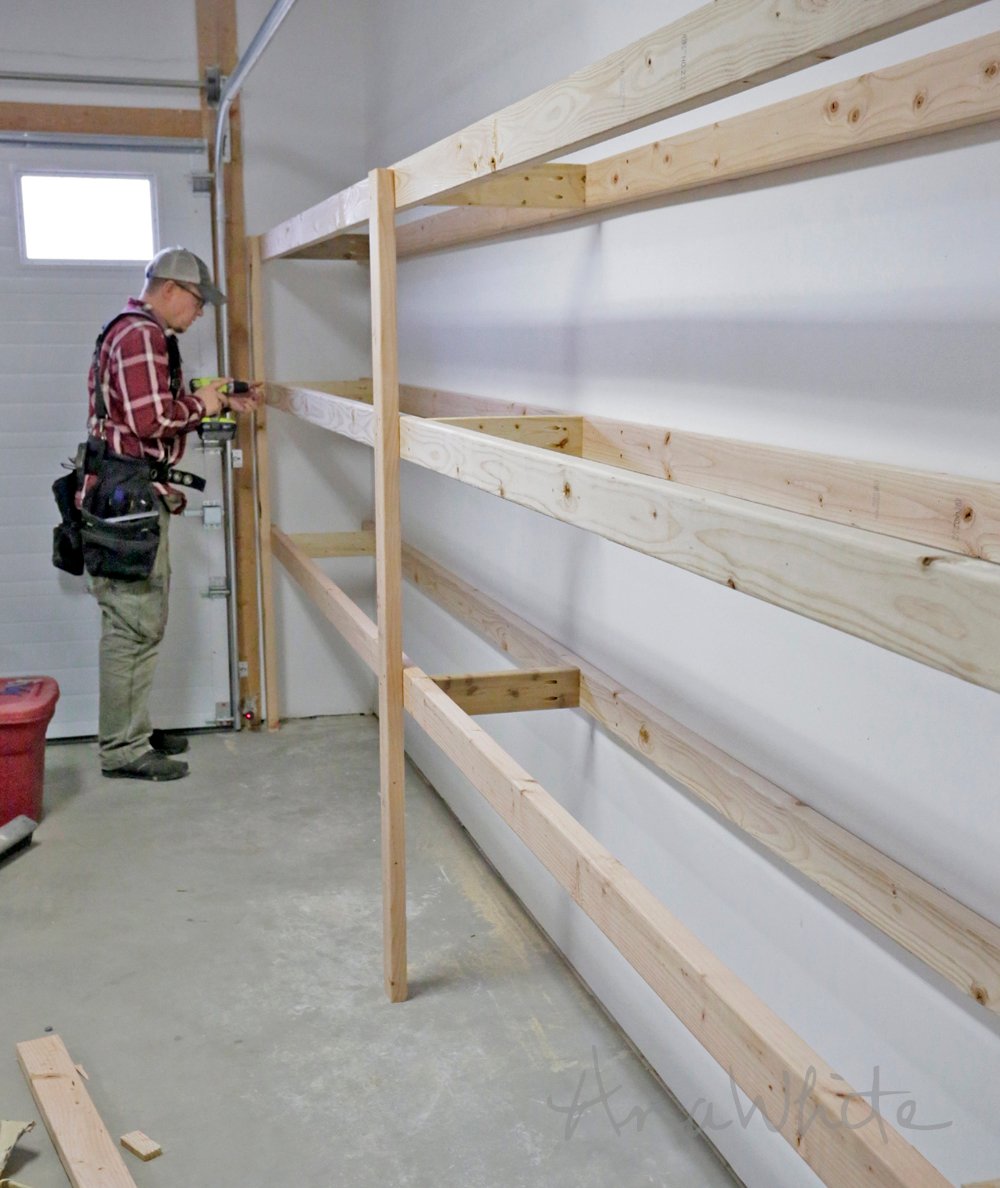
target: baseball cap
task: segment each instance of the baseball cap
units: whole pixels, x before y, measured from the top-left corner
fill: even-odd
[[[190,285],[198,289],[205,301],[218,305],[225,303],[227,299],[225,295],[211,283],[211,274],[205,262],[192,252],[179,246],[163,249],[154,256],[145,268],[145,278],[150,279],[168,279]]]

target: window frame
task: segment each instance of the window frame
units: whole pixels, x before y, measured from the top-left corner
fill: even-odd
[[[26,167],[13,170],[18,227],[19,263],[26,268],[46,267],[83,268],[130,268],[138,264],[146,264],[159,249],[159,225],[157,176],[149,171],[123,170],[96,170],[57,168]],[[150,197],[150,214],[152,229],[152,251],[149,257],[120,258],[31,258],[27,252],[24,198],[22,182],[23,177],[58,177],[116,179],[128,180],[139,179],[148,182]]]

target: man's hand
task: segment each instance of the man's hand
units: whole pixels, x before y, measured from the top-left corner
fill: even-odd
[[[220,377],[200,386],[197,391],[197,395],[203,402],[205,406],[205,417],[211,417],[218,416],[225,408],[227,399],[221,390],[230,380]]]
[[[249,393],[242,395],[230,395],[225,398],[228,405],[234,412],[243,412],[252,411],[260,407],[263,397],[263,382],[251,382]]]

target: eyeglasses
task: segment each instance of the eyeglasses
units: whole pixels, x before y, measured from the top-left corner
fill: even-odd
[[[190,294],[196,300],[198,309],[203,310],[205,303],[205,299],[200,292],[187,286],[185,283],[174,280],[174,283],[179,287]]]

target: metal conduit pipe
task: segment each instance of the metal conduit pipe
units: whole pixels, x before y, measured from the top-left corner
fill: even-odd
[[[0,80],[36,82],[50,84],[72,84],[164,88],[179,88],[201,90],[205,85],[201,80],[185,80],[142,77],[103,76],[83,74],[49,73],[18,71],[0,71]]]
[[[214,219],[217,250],[216,284],[224,292],[227,285],[225,250],[226,211],[224,177],[224,144],[230,108],[246,79],[296,0],[276,0],[232,73],[226,80],[222,90],[216,120],[214,150]],[[242,724],[239,677],[235,508],[231,441],[223,444],[224,492],[226,523],[226,556],[228,596],[228,631],[230,670],[230,695],[233,731],[240,731]],[[226,305],[218,307],[219,375],[229,375],[229,326]],[[257,528],[256,460],[254,456],[254,517]],[[256,451],[256,436],[254,432],[254,455]]]

